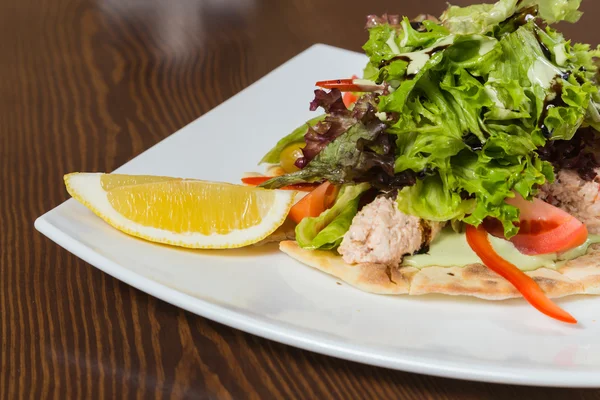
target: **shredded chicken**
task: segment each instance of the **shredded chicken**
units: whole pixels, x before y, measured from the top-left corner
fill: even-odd
[[[442,223],[431,223],[414,216],[406,215],[399,211],[394,201],[385,197],[379,197],[364,207],[354,218],[350,228],[344,237],[338,250],[346,263],[374,263],[397,266],[401,263],[404,255],[413,254],[429,243],[442,228]]]
[[[543,200],[562,209],[577,218],[586,225],[590,233],[600,233],[600,183],[599,185],[600,176],[593,181],[586,181],[580,178],[578,174],[574,171],[568,170],[562,170],[557,173],[555,182],[551,184],[546,184],[542,187],[538,197]]]

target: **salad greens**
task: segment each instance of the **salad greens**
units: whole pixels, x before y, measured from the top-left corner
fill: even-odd
[[[387,46],[387,54],[382,50],[384,41],[380,27],[375,26],[365,47],[370,63],[367,72],[378,82],[390,84],[390,93],[381,97],[378,110],[400,115],[386,131],[397,135],[396,171],[432,169],[438,173],[400,191],[398,204],[403,211],[428,219],[443,221],[458,219],[477,226],[485,217],[494,217],[502,221],[506,238],[517,233],[518,211],[503,201],[515,191],[529,200],[535,193],[537,186],[554,179],[550,162],[541,160],[535,149],[545,145],[547,140],[570,140],[583,124],[596,125],[598,89],[594,80],[595,65],[591,61],[598,51],[591,52],[583,45],[573,47],[551,28],[541,29],[535,19],[538,8],[554,22],[562,17],[574,21],[577,12],[562,2],[522,2],[517,9],[516,0],[504,0],[492,5],[479,5],[467,7],[450,7],[442,17],[442,25],[448,31],[443,39],[432,39],[432,33],[441,31],[423,26],[422,33],[405,25],[394,33],[394,40],[399,48],[409,40],[420,45],[398,54],[395,46]],[[416,64],[418,72],[411,74],[411,64]],[[580,56],[575,54],[575,47],[579,49]]]
[[[518,232],[518,209],[504,202],[516,192],[528,200],[535,195],[540,185],[554,180],[555,168],[575,166],[585,180],[595,177],[596,158],[584,152],[600,131],[600,95],[597,84],[595,59],[600,51],[584,44],[573,44],[552,28],[543,26],[561,21],[576,22],[581,15],[579,8],[581,0],[501,0],[494,4],[479,4],[466,7],[449,6],[439,20],[422,18],[417,22],[395,16],[368,17],[369,38],[363,48],[369,59],[363,78],[382,86],[383,91],[362,95],[352,111],[340,106],[341,96],[333,90],[328,93],[318,89],[311,109],[322,107],[327,116],[306,133],[305,157],[297,164],[302,170],[267,181],[265,187],[276,188],[295,183],[327,180],[339,184],[363,182],[386,192],[397,191],[397,203],[401,211],[429,220],[478,225],[487,217],[497,218],[502,224],[507,239]],[[337,213],[345,215],[321,239],[313,226],[324,227],[334,221],[327,213],[298,226],[299,244],[309,248],[329,248],[336,245],[357,209],[344,199],[344,204],[334,204]],[[558,147],[570,148],[569,165],[561,157]]]

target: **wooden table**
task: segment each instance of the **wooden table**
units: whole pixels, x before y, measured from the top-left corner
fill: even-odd
[[[1,339],[0,398],[273,398],[413,398],[478,399],[496,396],[510,398],[600,398],[598,391],[530,388],[467,382],[416,375],[347,362],[278,344],[214,323],[157,300],[102,273],[49,241],[33,230],[33,219],[67,199],[61,177],[69,171],[111,171],[230,97],[294,55],[318,41],[358,51],[365,40],[364,18],[367,13],[398,12],[413,16],[422,11],[439,14],[444,6],[444,0],[401,1],[243,0],[0,0],[0,244],[0,335]],[[569,37],[598,44],[600,2],[585,0],[583,8],[588,12],[579,25],[563,27]]]

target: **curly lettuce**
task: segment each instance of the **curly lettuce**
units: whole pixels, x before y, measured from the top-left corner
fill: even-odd
[[[548,24],[553,24],[561,21],[565,21],[573,23],[578,21],[582,14],[579,9],[582,0],[501,0],[493,4],[478,4],[464,7],[450,6],[441,17],[442,25],[454,34],[484,34],[492,30],[510,17],[522,11],[533,14],[535,12]]]
[[[495,218],[502,223],[507,239],[518,232],[519,210],[504,201],[517,193],[529,200],[535,196],[540,185],[553,181],[556,168],[576,168],[585,180],[595,176],[594,168],[600,165],[592,149],[600,129],[600,96],[596,61],[600,51],[587,45],[569,42],[558,32],[547,25],[562,21],[575,22],[580,18],[580,0],[501,0],[493,4],[481,4],[464,7],[449,6],[439,22],[434,19],[417,22],[395,16],[369,17],[369,38],[363,48],[369,59],[363,78],[374,81],[384,89],[380,94],[363,95],[353,110],[344,108],[339,92],[317,92],[311,107],[321,106],[328,116],[304,133],[306,148],[300,171],[267,181],[263,187],[276,188],[295,183],[327,180],[348,187],[364,182],[377,189],[391,193],[398,191],[398,206],[402,212],[430,220],[479,225],[485,218]],[[299,243],[306,248],[331,248],[336,247],[356,211],[354,199],[336,203],[335,211],[325,212],[319,222],[311,219],[298,227]]]
[[[367,48],[381,50],[369,63],[370,74],[390,86],[390,93],[381,97],[377,110],[396,116],[389,124],[387,131],[396,135],[395,171],[428,171],[414,186],[402,188],[398,196],[399,207],[403,212],[436,221],[462,221],[476,225],[489,217],[501,220],[506,238],[517,233],[518,210],[504,202],[516,192],[529,199],[535,195],[539,186],[554,179],[553,166],[537,153],[549,141],[570,141],[583,126],[598,126],[598,88],[595,81],[596,68],[593,61],[598,52],[583,45],[572,45],[551,28],[543,29],[536,24],[536,12],[550,23],[578,18],[578,2],[502,0],[496,3],[463,7],[450,7],[441,19],[447,34],[430,39],[432,31],[409,31],[413,47],[401,40],[409,34],[401,32],[395,34],[397,51],[385,46],[383,34],[371,36]],[[391,27],[377,26],[380,32],[388,32]],[[408,74],[416,63],[417,74]]]

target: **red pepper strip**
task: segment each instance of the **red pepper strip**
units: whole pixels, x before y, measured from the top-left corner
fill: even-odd
[[[372,92],[382,90],[385,88],[381,85],[371,84],[364,84],[364,81],[357,79],[351,79],[343,79],[320,81],[316,82],[316,86],[326,89],[338,89],[343,92]]]
[[[549,299],[533,279],[520,270],[514,265],[505,260],[496,253],[489,240],[487,231],[482,226],[476,227],[467,224],[466,233],[467,242],[473,250],[486,266],[509,281],[523,296],[529,303],[541,312],[555,319],[568,323],[574,324],[578,322],[574,317],[562,309]]]
[[[286,190],[296,190],[301,191],[310,192],[316,188],[319,184],[305,183],[301,183],[299,184],[289,185],[279,189]],[[258,176],[254,177],[245,177],[240,180],[247,185],[257,186],[273,178],[273,177]]]

